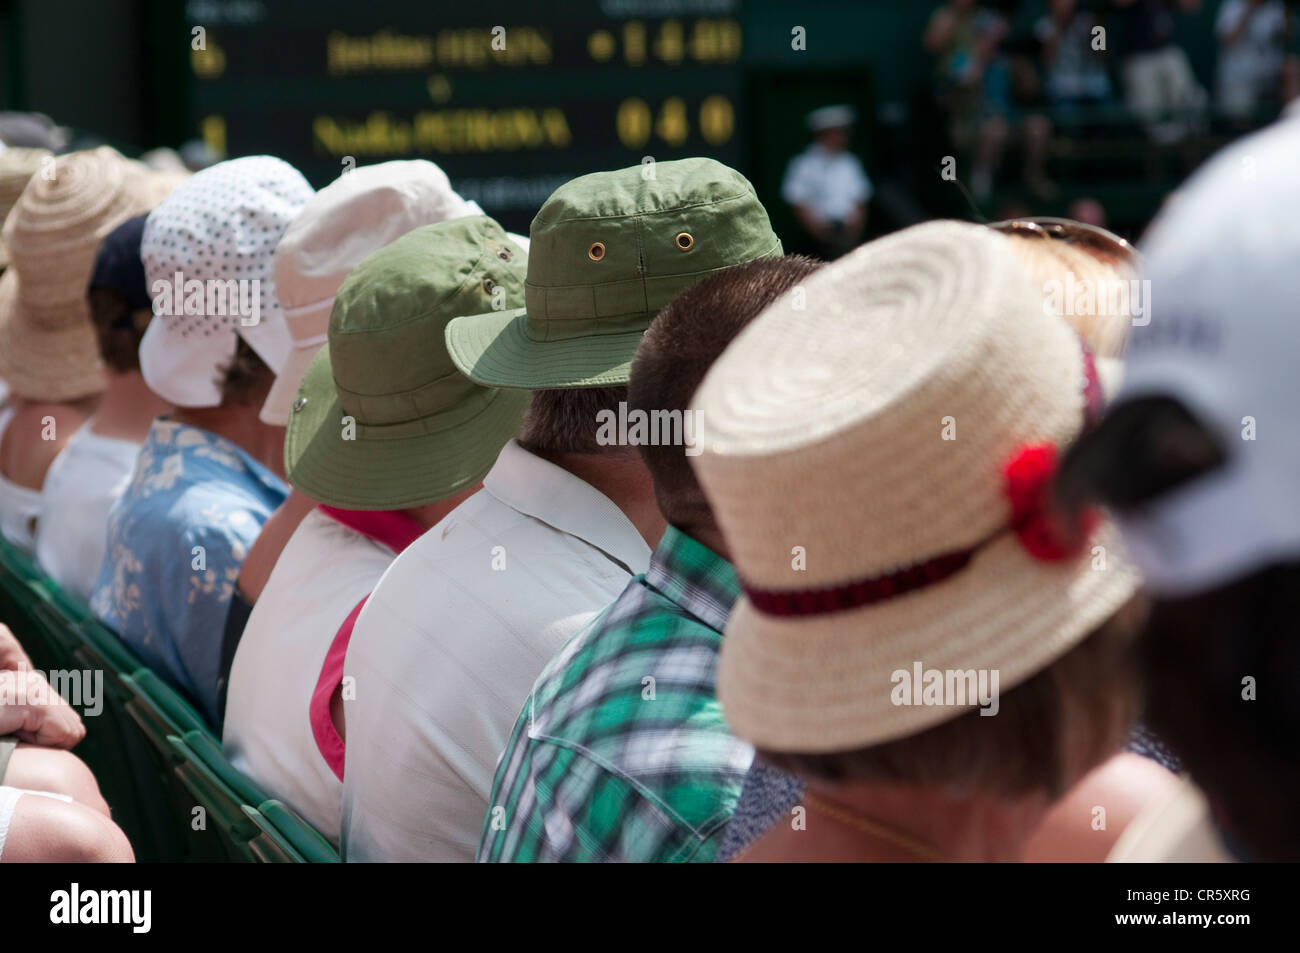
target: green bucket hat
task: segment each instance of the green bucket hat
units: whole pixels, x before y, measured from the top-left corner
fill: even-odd
[[[447,326],[447,346],[455,365],[475,382],[501,388],[560,389],[615,385],[628,382],[631,359],[646,328],[659,310],[688,286],[714,272],[739,263],[782,254],[782,246],[752,185],[740,173],[710,158],[692,158],[587,175],[569,181],[553,193],[531,223],[528,271],[523,309],[457,318]]]
[[[484,387],[471,382],[456,369],[446,352],[444,330],[451,317],[522,301],[527,256],[490,217],[475,216],[417,228],[362,261],[347,277],[336,296],[328,331],[328,342],[310,364],[291,409],[285,443],[285,467],[290,483],[314,499],[341,508],[368,510],[407,508],[435,502],[479,481],[490,469],[503,446],[519,432],[529,395]]]

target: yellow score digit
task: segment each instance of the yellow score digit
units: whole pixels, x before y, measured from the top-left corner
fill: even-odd
[[[726,97],[717,94],[707,97],[700,105],[700,127],[703,138],[712,145],[721,145],[730,139],[734,131],[734,113],[732,105]]]
[[[638,149],[644,146],[650,137],[652,121],[650,108],[645,101],[638,98],[629,98],[620,103],[616,117],[616,126],[619,139],[623,146],[630,149]]]

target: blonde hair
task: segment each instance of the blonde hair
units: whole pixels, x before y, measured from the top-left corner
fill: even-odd
[[[1132,322],[1133,310],[1128,295],[1129,283],[1139,277],[1135,262],[1108,258],[1066,241],[1009,234],[1006,238],[1029,273],[1035,287],[1043,293],[1048,305],[1072,326],[1097,357],[1117,358],[1122,355]],[[1068,298],[1071,286],[1089,287],[1093,290],[1092,306],[1080,309],[1077,302]],[[1107,304],[1118,299],[1111,291],[1121,292],[1128,307],[1111,308]],[[1062,289],[1061,307],[1055,307],[1052,291]]]

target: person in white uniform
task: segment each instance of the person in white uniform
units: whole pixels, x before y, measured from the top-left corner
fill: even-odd
[[[851,129],[856,119],[855,111],[846,104],[815,109],[806,119],[815,141],[788,164],[782,187],[782,197],[793,209],[800,224],[813,243],[818,254],[827,260],[839,257],[861,242],[867,219],[867,206],[873,194],[873,187],[859,159],[848,150]]]

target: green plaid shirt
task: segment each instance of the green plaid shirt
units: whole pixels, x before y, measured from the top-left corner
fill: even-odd
[[[728,733],[715,692],[715,672],[725,621],[741,589],[733,566],[671,525],[653,554],[647,572],[634,578],[620,596],[554,657],[535,684],[497,767],[477,859],[482,862],[590,861],[711,861],[739,796],[753,753],[751,746]]]

